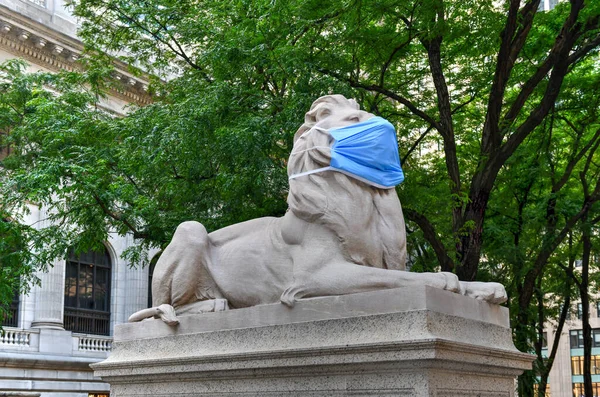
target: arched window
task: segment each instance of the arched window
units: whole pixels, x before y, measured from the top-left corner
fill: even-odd
[[[12,287],[12,299],[9,305],[4,306],[0,312],[0,326],[15,327],[19,326],[20,293],[19,288],[20,280],[19,271],[23,266],[23,253],[25,245],[20,225],[12,220],[6,213],[0,213],[0,240],[3,246],[0,253],[0,268],[3,272],[3,282],[7,284],[2,292],[3,298],[2,300],[7,301],[11,292],[8,288]],[[4,159],[3,152],[3,132],[0,130],[0,160]]]
[[[66,268],[64,302],[64,326],[66,330],[81,333],[104,335],[110,335],[110,294],[111,264],[109,252],[105,249],[99,252],[90,251],[76,255],[74,250],[70,250],[67,257]]]

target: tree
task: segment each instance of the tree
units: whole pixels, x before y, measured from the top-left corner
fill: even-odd
[[[278,101],[293,97],[310,82],[310,93],[320,93],[314,79],[328,77],[358,89],[361,99],[370,109],[410,126],[437,132],[444,148],[445,171],[451,203],[450,234],[457,240],[454,249],[436,250],[439,261],[446,270],[454,270],[466,281],[476,277],[483,240],[483,225],[488,201],[499,172],[518,147],[547,117],[563,89],[563,80],[595,51],[600,43],[598,24],[600,10],[596,4],[577,1],[562,5],[550,14],[538,13],[539,1],[528,1],[521,8],[519,1],[508,2],[501,8],[490,2],[444,2],[439,0],[398,5],[391,1],[364,2],[357,1],[333,3],[325,7],[309,1],[287,2],[184,2],[175,4],[158,1],[132,2],[120,0],[74,1],[76,14],[84,19],[82,35],[103,50],[118,50],[124,46],[130,48],[136,61],[159,72],[170,71],[175,63],[182,70],[193,70],[207,88],[226,81],[232,87],[261,87],[256,93]],[[468,164],[460,164],[458,142],[469,141],[476,137],[480,140]],[[425,231],[429,215],[407,211]],[[477,114],[461,115],[461,111],[471,102],[479,104]],[[433,246],[445,246],[433,232],[426,235]],[[295,77],[308,74],[308,80]]]
[[[550,116],[521,146],[506,164],[499,176],[499,182],[490,202],[487,224],[485,253],[491,264],[510,264],[510,271],[504,279],[512,297],[511,306],[516,331],[515,342],[519,348],[526,351],[532,342],[541,337],[541,328],[536,339],[532,324],[536,322],[535,305],[537,300],[538,312],[538,328],[550,322],[546,315],[539,316],[540,304],[549,302],[543,295],[552,293],[551,301],[564,302],[570,287],[562,288],[565,292],[562,298],[558,296],[552,280],[548,280],[550,274],[563,278],[552,269],[568,262],[568,257],[561,254],[568,236],[579,228],[580,222],[589,214],[598,210],[591,192],[597,184],[597,176],[590,164],[597,156],[600,134],[598,130],[598,99],[594,92],[583,89],[575,93],[568,90],[563,92],[561,99],[550,112]],[[571,75],[569,79],[580,79],[587,74],[585,67]],[[550,359],[547,365],[540,362],[538,366],[543,374],[552,363]],[[595,91],[594,78],[587,80]],[[581,245],[576,245],[580,251],[572,253],[581,257]],[[583,186],[580,181],[581,177],[586,181]],[[529,382],[532,389],[533,376]],[[587,194],[582,187],[587,185]]]
[[[416,267],[431,268],[434,256],[442,270],[456,272],[462,280],[484,279],[510,268],[511,301],[524,328],[534,316],[535,288],[565,237],[596,205],[598,180],[590,180],[587,196],[572,186],[574,177],[597,142],[598,119],[592,110],[600,75],[597,66],[600,41],[600,3],[582,0],[560,3],[552,12],[537,12],[540,0],[499,2],[426,0],[414,2],[346,0],[323,4],[314,0],[258,1],[74,0],[74,13],[83,20],[81,33],[92,59],[111,53],[157,76],[150,89],[156,94],[153,105],[131,111],[126,117],[114,119],[93,108],[109,71],[93,66],[85,76],[62,75],[59,96],[39,95],[40,84],[27,83],[23,92],[27,111],[12,122],[10,140],[18,151],[5,162],[11,176],[4,181],[3,201],[16,205],[20,196],[53,207],[53,222],[78,226],[76,231],[54,233],[64,241],[85,245],[104,237],[89,225],[133,233],[142,247],[164,245],[178,222],[193,218],[206,224],[209,230],[256,216],[281,214],[285,209],[285,163],[293,134],[310,104],[319,95],[334,92],[355,97],[365,109],[390,119],[397,127],[407,180],[399,189],[415,249]],[[545,172],[541,181],[515,177],[522,168],[518,158]],[[525,217],[509,223],[513,239],[506,239],[503,202]],[[492,261],[500,242],[513,245],[512,256],[499,255]],[[522,350],[531,345],[532,338],[528,330],[517,343]],[[523,243],[539,248],[528,257]],[[577,100],[588,106],[583,114],[576,108]],[[52,204],[51,196],[66,204]],[[141,249],[130,252],[138,260]]]

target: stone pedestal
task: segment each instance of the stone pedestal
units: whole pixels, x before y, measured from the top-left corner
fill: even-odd
[[[158,320],[118,325],[115,331],[114,350],[106,361],[92,365],[95,374],[111,384],[111,396],[176,396],[180,397],[217,396],[360,396],[514,397],[515,377],[530,367],[533,356],[518,352],[512,342],[507,309],[429,287],[406,288],[300,301],[292,310],[280,304],[182,317],[179,327],[170,327]]]

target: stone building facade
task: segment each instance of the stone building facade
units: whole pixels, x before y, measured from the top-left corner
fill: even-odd
[[[133,242],[131,238],[111,235],[105,246],[104,252],[91,252],[78,255],[68,253],[66,259],[57,261],[48,273],[39,273],[41,286],[32,288],[28,294],[16,295],[11,309],[13,316],[4,320],[4,331],[0,336],[0,396],[77,397],[104,397],[109,395],[109,385],[94,377],[89,365],[105,359],[111,350],[112,334],[115,324],[126,322],[129,314],[148,306],[148,268],[131,268],[121,258],[121,253]],[[76,70],[84,46],[76,37],[77,23],[65,7],[64,0],[0,0],[0,62],[14,58],[25,59],[30,65],[30,71]],[[116,69],[114,78],[122,82],[122,89],[109,92],[101,106],[116,115],[125,113],[125,108],[129,103],[148,104],[147,81],[128,73],[126,66],[115,61]],[[45,209],[32,206],[27,222],[40,228],[45,227]]]
[[[584,397],[583,386],[583,344],[581,303],[574,305],[573,309],[563,328],[560,338],[555,360],[549,378],[549,387],[546,394],[549,397]],[[592,328],[592,356],[591,367],[594,397],[600,396],[600,302],[592,302],[590,306],[590,324]],[[546,329],[547,346],[543,349],[543,353],[547,358],[549,346],[551,347],[556,337],[554,325],[549,325]]]

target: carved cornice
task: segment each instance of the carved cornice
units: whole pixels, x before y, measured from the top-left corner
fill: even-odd
[[[0,6],[0,48],[35,65],[54,71],[64,70],[71,71],[82,70],[81,65],[77,62],[81,56],[84,48],[81,41],[50,28],[43,24],[26,17],[3,6]],[[128,102],[132,102],[141,105],[151,103],[151,97],[147,92],[148,80],[135,76],[127,72],[127,65],[120,61],[114,60],[116,70],[113,76],[114,80],[120,83],[122,89],[111,89],[108,94]]]

